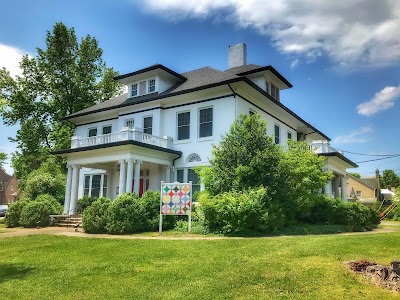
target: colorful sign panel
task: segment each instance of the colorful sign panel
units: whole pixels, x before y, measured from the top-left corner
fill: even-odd
[[[162,182],[161,187],[161,197],[160,214],[165,215],[191,215],[191,206],[192,194],[191,183],[181,183],[177,182],[171,183],[166,183]]]

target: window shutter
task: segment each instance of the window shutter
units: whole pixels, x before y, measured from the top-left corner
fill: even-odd
[[[139,85],[139,95],[142,95],[146,94],[146,81],[141,81]]]

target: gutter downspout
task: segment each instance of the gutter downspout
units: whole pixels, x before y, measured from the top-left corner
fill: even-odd
[[[237,101],[236,97],[237,95],[229,83],[227,84],[231,91],[232,91],[235,101],[235,120],[237,116]]]

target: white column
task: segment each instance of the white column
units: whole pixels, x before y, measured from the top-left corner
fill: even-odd
[[[130,193],[132,192],[133,176],[133,166],[134,162],[133,159],[129,159],[128,162],[127,174],[126,183],[126,190],[127,194],[128,192]]]
[[[140,173],[141,161],[137,160],[135,165],[134,182],[134,192],[139,195],[140,183]]]
[[[66,189],[65,196],[64,209],[63,213],[66,214],[68,213],[70,204],[71,194],[71,190],[72,172],[72,167],[71,165],[67,165],[68,172],[67,176]]]
[[[325,193],[328,197],[332,197],[333,196],[332,193],[332,181],[328,181],[328,182],[325,187]]]
[[[341,179],[341,192],[342,198],[346,203],[347,201],[347,190],[346,186],[347,184],[347,180],[346,176],[343,176],[342,174]]]
[[[120,160],[120,170],[119,187],[119,195],[123,194],[124,193],[126,188],[125,189],[126,179],[126,165],[125,160]]]
[[[79,174],[80,166],[78,165],[73,165],[72,168],[73,168],[72,172],[71,189],[71,193],[69,210],[69,214],[74,214],[76,213],[78,196],[79,180]]]
[[[170,183],[171,181],[171,170],[170,166],[165,166],[165,181],[166,183]]]

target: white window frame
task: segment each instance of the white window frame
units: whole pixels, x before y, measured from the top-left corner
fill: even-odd
[[[113,133],[112,132],[112,124],[106,124],[108,125],[103,125],[102,128],[102,132],[101,130],[102,135],[104,135]],[[106,133],[106,134],[104,132],[104,128],[107,128],[105,127],[110,127],[110,133]]]
[[[291,131],[287,131],[287,140],[293,140],[293,135]],[[290,137],[289,139],[289,135],[290,133]]]
[[[357,198],[363,197],[362,196],[362,191],[356,191],[355,193]]]
[[[213,137],[214,133],[214,111],[213,106],[208,106],[206,107],[202,107],[198,109],[198,139],[209,139]],[[212,122],[211,131],[211,135],[202,137],[200,135],[200,125],[204,123],[200,123],[200,114],[201,110],[205,110],[206,109],[212,109],[212,117],[211,124]],[[211,122],[206,122],[209,123]]]
[[[265,81],[266,87],[266,91],[270,96],[271,94],[270,83],[267,81]]]
[[[271,96],[277,100],[280,100],[280,91],[278,87],[279,86],[277,86],[271,82]]]
[[[142,120],[143,128],[143,133],[145,133],[145,129],[150,128],[150,127],[146,127],[146,128],[144,127],[145,123],[145,119],[148,118],[152,118],[151,126],[151,133],[146,133],[149,134],[153,135],[153,115],[146,115],[148,116],[143,116]]]
[[[279,145],[280,143],[281,145],[281,130],[280,125],[275,123],[274,126],[274,140],[275,144]],[[278,137],[276,134],[276,130],[278,127]]]
[[[89,129],[88,127],[88,132],[87,136],[89,137],[93,137],[98,136],[98,128],[96,127],[90,127]],[[90,136],[90,131],[92,130],[96,130],[96,135]]]
[[[186,167],[184,168],[180,168],[176,169],[175,174],[175,181],[178,181],[178,175],[177,177],[178,171],[183,171],[183,182],[181,183],[187,183],[189,182],[188,178],[189,170],[190,169],[194,171],[194,167]],[[193,183],[192,181],[192,186],[197,186],[199,187],[199,191],[202,191],[204,187],[200,182],[200,177],[199,179],[199,183]]]
[[[131,84],[131,97],[135,97],[138,96],[138,83],[135,83]]]
[[[84,176],[83,185],[84,183],[83,190],[83,194],[85,195],[86,186],[85,185],[86,178],[88,175],[89,179],[89,185],[87,197],[91,197],[92,191],[92,186],[93,176],[101,175],[100,180],[99,194],[99,198],[102,197],[107,197],[109,193],[109,177],[107,173],[103,173],[101,174],[85,174]],[[106,194],[105,196],[103,192],[104,190],[104,176],[107,176],[107,183],[106,190]]]
[[[135,125],[134,118],[127,118],[129,119],[124,119],[124,127],[134,128],[134,123]],[[131,122],[133,123],[133,126],[129,126],[128,123]]]
[[[150,79],[149,79],[147,83],[147,92],[148,94],[153,93],[156,91],[156,79],[154,78]],[[151,83],[155,82],[154,83],[154,84]]]
[[[190,140],[190,135],[191,115],[191,111],[189,110],[185,110],[187,111],[181,111],[177,112],[176,117],[176,125],[177,123],[176,130],[176,140],[179,141],[185,141]],[[179,114],[189,113],[189,124],[183,126],[188,126],[189,128],[189,137],[185,139],[179,139]],[[183,127],[182,125],[181,127]]]

